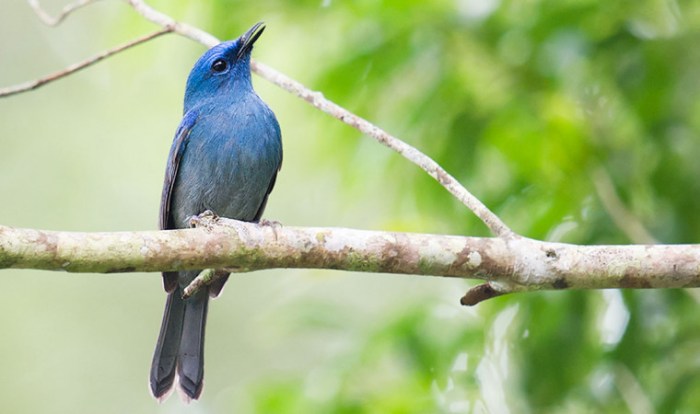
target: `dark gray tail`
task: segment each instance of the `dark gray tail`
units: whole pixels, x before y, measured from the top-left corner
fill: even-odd
[[[174,384],[176,374],[179,381],[179,386],[186,396],[192,399],[197,399],[202,391],[203,381],[203,359],[205,327],[208,303],[208,289],[202,289],[193,296],[186,300],[182,299],[182,288],[178,287],[168,295],[161,328],[153,358],[150,377],[150,384],[153,395],[159,400],[168,395]]]

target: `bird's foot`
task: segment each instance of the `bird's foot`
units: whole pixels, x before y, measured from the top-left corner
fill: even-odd
[[[206,210],[198,215],[191,216],[186,220],[191,228],[201,227],[205,227],[210,228],[220,217],[210,210]]]

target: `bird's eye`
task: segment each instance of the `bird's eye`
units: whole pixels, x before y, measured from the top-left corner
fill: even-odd
[[[228,66],[227,62],[223,59],[218,59],[213,62],[213,63],[211,67],[214,72],[218,72],[220,73],[225,71],[229,67]]]

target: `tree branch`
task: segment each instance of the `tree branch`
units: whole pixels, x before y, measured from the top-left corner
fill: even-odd
[[[398,153],[422,169],[467,207],[497,236],[512,237],[516,234],[495,214],[490,210],[435,161],[414,147],[324,97],[321,92],[313,91],[291,78],[262,63],[253,60],[250,67],[253,72],[281,88],[304,100],[329,115],[369,136]],[[138,13],[148,20],[164,28],[165,32],[173,32],[196,41],[208,47],[212,47],[220,42],[217,38],[198,28],[176,21],[169,16],[149,6],[142,0],[124,0]],[[0,90],[0,97],[7,96],[33,89],[90,65],[108,56],[134,45],[130,45],[103,54],[44,78]],[[79,8],[91,3],[96,0],[80,0],[65,7],[62,13],[56,19],[49,16],[40,6],[37,0],[27,0],[41,20],[50,25],[57,25],[69,14]]]
[[[422,169],[437,181],[484,222],[484,223],[496,236],[509,237],[514,234],[503,221],[491,211],[436,162],[420,151],[363,118],[358,116],[337,104],[325,98],[321,92],[311,90],[299,82],[260,62],[253,60],[250,67],[253,72],[284,90],[306,101],[318,109],[369,136],[398,153]],[[174,25],[176,32],[211,47],[220,41],[198,29],[176,23],[175,21],[149,7],[141,0],[127,0],[139,13],[152,22],[162,25]]]
[[[434,179],[475,214],[495,235],[502,237],[513,237],[515,234],[505,223],[436,162],[419,150],[371,123],[365,119],[354,114],[324,97],[322,93],[310,90],[298,82],[275,70],[255,60],[252,64],[253,71],[262,77],[289,92],[303,99],[322,111],[371,137],[399,154],[419,167]]]
[[[42,8],[38,0],[27,0],[30,6],[42,22],[47,25],[53,27],[58,25],[73,12],[98,0],[79,0],[69,4],[64,7],[59,15],[53,17]]]
[[[497,236],[510,237],[514,235],[513,231],[478,199],[474,196],[453,177],[449,174],[437,163],[429,157],[410,145],[344,108],[325,98],[321,92],[313,91],[297,81],[266,65],[253,59],[251,63],[251,70],[259,76],[311,104],[318,109],[369,136],[398,153],[422,169],[438,182],[467,207]],[[177,22],[168,16],[150,7],[142,0],[126,0],[137,12],[153,23],[163,26],[172,27],[174,32],[211,47],[221,42],[213,36],[199,29]]]
[[[700,245],[660,245],[584,246],[545,242],[524,238],[487,238],[369,231],[335,228],[308,228],[259,225],[221,218],[203,227],[183,230],[105,233],[54,232],[0,226],[0,268],[27,268],[101,273],[236,268],[238,272],[277,268],[313,268],[481,279],[489,283],[488,287],[478,286],[461,301],[469,305],[508,292],[554,289],[661,288],[700,287]]]
[[[157,31],[102,52],[85,60],[71,65],[62,70],[55,72],[44,77],[12,86],[0,89],[0,98],[36,89],[46,84],[67,76],[98,62],[113,55],[140,44],[147,42],[164,34],[172,32],[171,28],[167,27]]]
[[[433,160],[413,147],[281,73],[255,60],[250,67],[258,75],[385,145],[420,167],[475,213],[498,238],[485,238],[362,231],[348,229],[273,227],[221,219],[205,219],[204,228],[158,232],[88,233],[57,232],[0,227],[0,268],[29,268],[78,272],[113,272],[218,269],[226,271],[205,271],[186,289],[189,295],[202,285],[228,271],[249,271],[273,268],[317,268],[481,279],[487,281],[470,289],[460,301],[464,306],[512,292],[551,289],[652,288],[700,287],[700,245],[581,246],[544,242],[523,238],[514,233],[500,219]],[[139,0],[125,0],[136,12],[164,29],[102,53],[44,78],[0,91],[0,97],[33,89],[81,69],[128,48],[169,32],[174,32],[210,47],[220,42],[214,36],[199,29],[176,21]],[[80,0],[65,7],[60,15],[52,19],[35,0],[27,0],[45,24],[57,25],[71,13],[95,0]],[[611,183],[601,180],[599,174],[594,176],[599,194],[610,211],[626,212],[614,203],[618,196],[611,191]],[[615,221],[629,233],[648,237],[628,218],[622,220]]]

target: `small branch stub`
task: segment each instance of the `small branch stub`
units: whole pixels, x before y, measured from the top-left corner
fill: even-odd
[[[212,283],[215,277],[217,272],[213,269],[204,269],[183,291],[182,298],[186,299],[190,297],[200,289],[203,287]]]
[[[504,295],[509,292],[501,292],[495,289],[491,283],[485,283],[476,286],[468,290],[466,294],[460,299],[460,304],[464,306],[473,306],[483,301]]]

